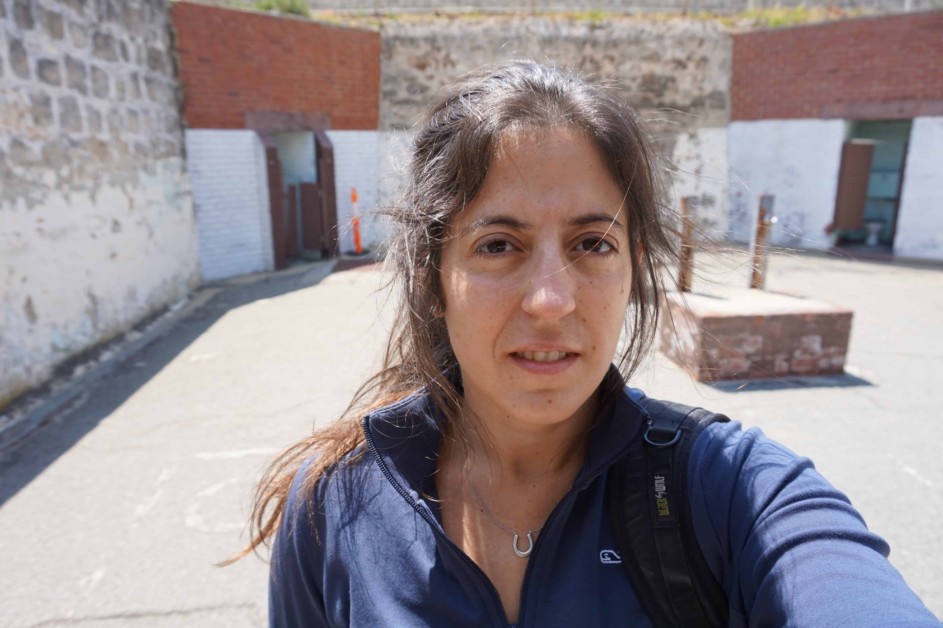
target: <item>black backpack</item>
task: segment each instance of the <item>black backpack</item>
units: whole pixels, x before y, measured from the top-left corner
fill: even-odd
[[[645,398],[641,403],[651,420],[643,438],[609,471],[607,483],[607,506],[623,564],[645,610],[656,628],[677,626],[685,628],[726,626],[728,622],[728,603],[725,593],[712,574],[699,548],[692,525],[687,483],[688,459],[695,440],[709,424],[730,420],[725,416],[685,405]]]

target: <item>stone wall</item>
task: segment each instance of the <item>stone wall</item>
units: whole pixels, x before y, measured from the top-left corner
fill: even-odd
[[[889,12],[896,12],[937,8],[938,3],[933,0],[826,0],[565,0],[513,0],[505,3],[494,0],[463,0],[459,2],[450,2],[439,0],[309,0],[309,5],[316,10],[336,10],[356,12],[461,11],[477,10],[483,11],[547,12],[552,11],[603,11],[621,13],[691,12],[710,11],[721,13],[733,13],[755,8],[812,6],[831,7]],[[233,0],[216,0],[229,2]]]
[[[129,329],[144,317],[182,299],[199,280],[193,210],[186,177],[177,84],[167,3],[160,0],[0,0],[0,256],[4,268],[0,280],[0,407],[20,393],[46,380],[58,364]]]
[[[418,119],[434,94],[457,77],[480,66],[502,60],[525,57],[566,67],[607,80],[617,80],[624,88],[625,98],[647,117],[655,120],[670,135],[676,135],[683,128],[726,125],[731,52],[729,36],[715,22],[678,20],[656,21],[624,18],[595,21],[558,18],[480,17],[460,19],[440,18],[382,21],[383,49],[380,127],[385,130],[410,128]]]
[[[380,127],[387,133],[412,129],[436,92],[462,74],[490,62],[526,57],[573,69],[583,74],[618,83],[626,100],[647,120],[663,153],[670,159],[668,176],[674,181],[672,203],[680,196],[694,195],[699,199],[697,213],[702,229],[716,235],[726,227],[726,153],[724,128],[729,118],[728,94],[731,57],[730,36],[712,21],[615,18],[596,20],[550,17],[476,16],[463,18],[382,19],[383,53]]]

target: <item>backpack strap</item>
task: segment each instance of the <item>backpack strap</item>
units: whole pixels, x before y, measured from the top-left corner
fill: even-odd
[[[699,547],[692,524],[687,482],[688,461],[693,444],[704,429],[712,423],[729,421],[725,416],[685,405],[645,398],[641,402],[650,422],[643,438],[631,448],[628,454],[611,468],[607,481],[607,507],[624,566],[644,608],[655,626],[706,627],[728,625],[728,602],[723,590],[714,578]]]

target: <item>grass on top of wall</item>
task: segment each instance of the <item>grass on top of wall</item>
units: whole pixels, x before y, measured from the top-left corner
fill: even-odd
[[[307,0],[206,0],[212,4],[244,9],[265,11],[303,17],[334,24],[376,29],[381,28],[384,22],[421,22],[439,19],[475,20],[538,16],[580,22],[589,22],[595,25],[627,19],[664,20],[683,19],[701,21],[715,21],[727,28],[739,31],[786,27],[858,17],[874,13],[863,9],[844,9],[833,6],[806,6],[786,7],[776,6],[750,9],[732,14],[721,14],[709,12],[685,12],[622,13],[597,9],[573,11],[487,11],[457,8],[431,11],[399,12],[384,10],[371,11],[311,10]]]

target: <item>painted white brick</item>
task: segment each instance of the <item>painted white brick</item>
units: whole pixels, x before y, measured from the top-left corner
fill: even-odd
[[[340,250],[344,254],[354,249],[352,226],[353,210],[351,199],[351,189],[356,187],[358,194],[357,212],[360,220],[361,240],[365,248],[374,253],[385,240],[387,233],[385,220],[376,214],[381,204],[380,191],[381,175],[381,161],[384,165],[389,157],[380,150],[386,145],[384,133],[376,131],[328,131],[328,135],[334,148],[337,207]]]
[[[703,235],[713,240],[724,240],[728,226],[727,208],[728,184],[727,151],[727,129],[722,127],[705,127],[682,133],[677,139],[672,156],[671,186],[673,207],[678,207],[682,197],[696,197],[698,201],[696,212],[697,221]]]
[[[909,142],[894,245],[895,254],[914,258],[943,260],[943,213],[940,209],[943,205],[943,117],[923,117],[914,119]]]
[[[187,130],[186,135],[188,165],[198,226],[200,262],[204,281],[212,281],[239,275],[272,270],[274,266],[265,156],[264,147],[255,132],[246,130]]]
[[[778,221],[771,233],[772,244],[808,248],[826,248],[828,244],[824,228],[833,220],[845,123],[841,120],[773,120],[769,121],[734,122],[728,126],[727,147],[731,179],[728,206],[730,240],[746,242],[751,239],[761,194],[772,194],[775,198],[775,211]]]

